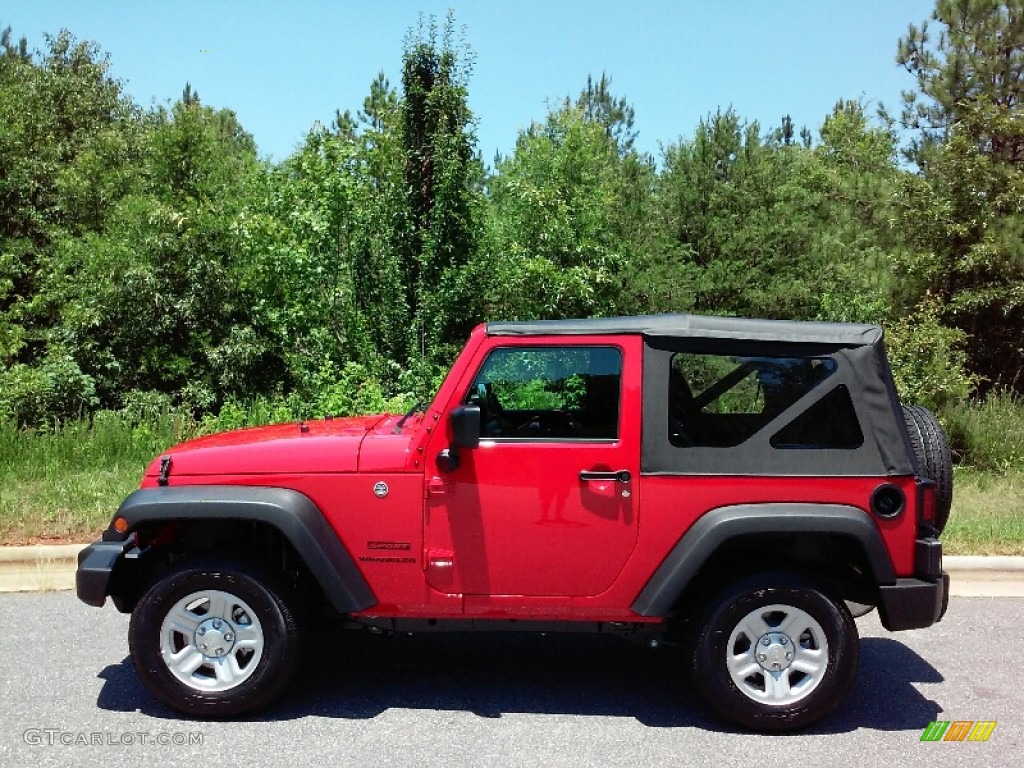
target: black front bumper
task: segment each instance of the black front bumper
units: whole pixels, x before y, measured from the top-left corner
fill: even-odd
[[[124,541],[98,541],[82,550],[78,556],[78,567],[76,573],[76,590],[78,598],[89,605],[100,607],[104,604],[108,591],[109,583],[115,567],[121,559],[126,551],[134,546],[134,536]]]

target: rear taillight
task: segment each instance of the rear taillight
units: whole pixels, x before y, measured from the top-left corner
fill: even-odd
[[[936,507],[936,485],[931,479],[919,479],[917,483],[918,509],[918,517],[919,529],[928,536],[933,534],[936,517],[935,513]]]

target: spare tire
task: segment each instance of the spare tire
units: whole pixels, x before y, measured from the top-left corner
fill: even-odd
[[[951,507],[953,491],[953,479],[951,451],[941,426],[932,412],[921,406],[903,406],[903,412],[920,475],[933,481],[936,486],[935,515],[935,527],[940,534],[947,523]]]

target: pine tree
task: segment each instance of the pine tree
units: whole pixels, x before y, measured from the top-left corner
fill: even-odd
[[[402,257],[403,280],[414,329],[413,349],[421,355],[435,356],[440,343],[460,337],[472,322],[467,306],[468,294],[456,275],[468,263],[477,243],[477,197],[472,180],[478,176],[472,115],[467,103],[467,86],[473,63],[473,53],[458,37],[451,11],[439,36],[435,19],[407,35],[403,59],[401,118],[401,138],[405,154],[405,182],[410,224]]]
[[[1019,163],[1024,161],[1024,134],[1016,123],[1009,131],[1004,120],[1019,113],[1024,82],[1024,0],[938,0],[930,21],[940,25],[937,38],[933,37],[933,27],[926,21],[919,27],[910,24],[906,37],[900,39],[896,59],[917,81],[917,91],[904,91],[903,125],[920,132],[910,147],[909,158],[921,164],[927,163],[929,150],[949,138],[955,126],[968,133],[980,151],[998,160]]]

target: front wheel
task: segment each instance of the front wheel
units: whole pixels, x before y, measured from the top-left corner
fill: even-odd
[[[130,652],[139,678],[155,696],[173,708],[188,714],[211,717],[234,715],[260,707],[277,695],[290,681],[299,657],[299,635],[297,621],[283,590],[272,579],[243,563],[206,560],[185,563],[164,574],[144,595],[133,612],[129,632]]]
[[[706,701],[724,717],[751,728],[764,731],[786,731],[802,727],[828,714],[848,693],[855,678],[859,649],[857,628],[845,604],[830,597],[812,581],[794,574],[758,574],[724,590],[712,600],[697,628],[688,659],[691,676]]]

